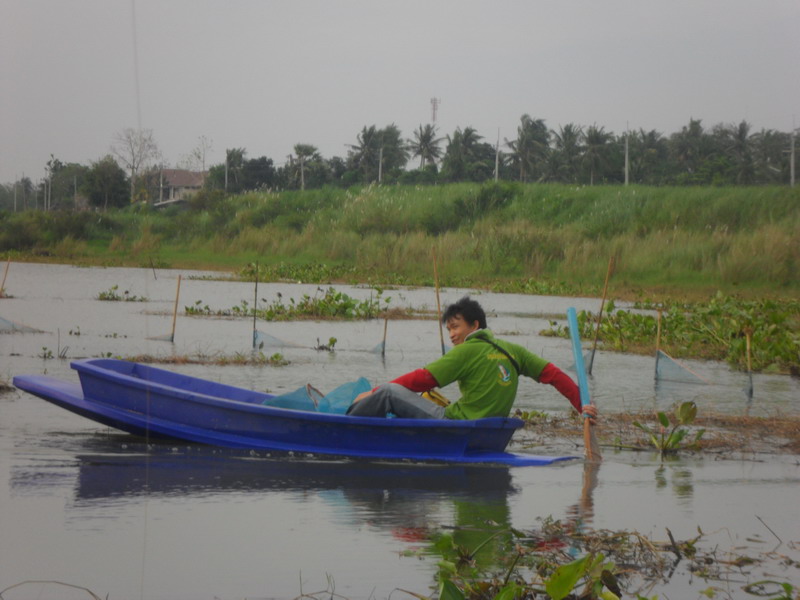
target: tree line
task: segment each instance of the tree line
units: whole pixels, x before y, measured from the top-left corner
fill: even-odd
[[[408,139],[395,124],[363,126],[344,156],[323,157],[315,145],[298,142],[280,166],[267,156],[248,158],[246,148],[226,148],[224,163],[209,166],[204,187],[230,194],[262,189],[280,190],[320,188],[326,186],[348,187],[373,183],[418,185],[497,180],[585,185],[632,183],[657,186],[794,184],[794,134],[765,129],[754,132],[747,121],[705,128],[700,119],[692,119],[679,131],[669,135],[642,129],[615,134],[598,125],[585,126],[569,123],[550,130],[544,120],[522,115],[515,139],[489,141],[473,127],[458,128],[443,137],[434,124],[419,125]],[[96,208],[123,207],[133,202],[156,202],[163,186],[161,173],[166,167],[151,130],[126,129],[115,135],[110,153],[89,165],[64,162],[52,155],[45,168],[46,177],[36,183],[26,176],[11,184],[0,185],[0,208],[11,210],[74,209],[81,198]],[[212,144],[201,136],[196,146],[177,166],[206,172],[205,157]]]

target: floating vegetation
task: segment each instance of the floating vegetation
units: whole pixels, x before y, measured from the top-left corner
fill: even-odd
[[[105,301],[117,301],[140,302],[147,302],[148,298],[141,296],[132,295],[128,290],[124,290],[121,296],[118,292],[119,286],[114,284],[109,290],[99,292],[97,298],[98,300]]]
[[[245,353],[237,352],[232,355],[199,353],[191,355],[180,355],[162,356],[148,355],[120,356],[116,358],[133,362],[152,364],[194,364],[224,366],[285,366],[290,363],[280,352],[268,356],[262,352]]]
[[[578,518],[562,521],[547,517],[536,531],[522,531],[511,528],[497,530],[487,526],[486,537],[476,544],[459,543],[465,532],[428,532],[429,543],[423,553],[440,556],[438,574],[438,597],[459,600],[485,598],[545,600],[584,599],[618,600],[624,595],[642,600],[654,600],[660,596],[649,594],[675,577],[689,577],[694,581],[702,579],[707,586],[700,594],[707,597],[732,598],[730,591],[734,585],[750,596],[780,600],[792,600],[797,589],[791,584],[767,573],[768,565],[779,562],[786,567],[800,568],[799,559],[777,551],[782,542],[772,551],[743,554],[744,547],[727,550],[712,542],[704,543],[708,535],[698,527],[698,535],[688,540],[676,540],[668,527],[665,540],[657,540],[634,531],[620,530],[593,530]],[[426,597],[411,593],[418,598]]]
[[[695,421],[697,414],[697,405],[692,401],[686,401],[677,406],[674,412],[675,424],[670,428],[671,423],[665,411],[657,412],[658,427],[651,427],[634,420],[633,425],[646,433],[654,447],[664,454],[678,451],[681,447],[681,443],[690,431],[686,426],[690,425]],[[698,448],[698,444],[706,429],[699,429],[695,434],[693,441],[688,447]]]
[[[228,309],[212,309],[201,300],[196,301],[195,306],[185,306],[185,314],[195,316],[213,316],[246,317],[253,316],[268,321],[280,321],[304,319],[332,319],[351,320],[376,318],[386,311],[392,298],[383,296],[382,288],[373,288],[376,293],[374,297],[359,301],[342,292],[336,291],[332,286],[325,290],[319,287],[313,296],[305,294],[298,301],[291,297],[286,304],[279,293],[278,298],[263,308],[256,308],[243,299],[241,304]]]
[[[678,358],[688,357],[726,361],[740,370],[747,369],[747,334],[752,336],[752,369],[758,371],[800,373],[800,300],[743,300],[719,293],[707,303],[675,304],[665,307],[661,319],[661,348]],[[605,350],[649,353],[654,351],[658,328],[657,315],[627,310],[615,310],[614,302],[609,302],[608,309],[600,325],[599,338]],[[582,310],[578,315],[581,336],[589,340],[595,336],[596,315]],[[541,334],[568,337],[568,329],[551,320],[550,329]],[[639,305],[646,309],[656,308],[651,304]]]
[[[358,282],[362,280],[363,273],[359,273],[355,266],[335,265],[318,262],[299,264],[290,264],[281,262],[273,265],[267,265],[252,263],[247,264],[238,271],[237,275],[240,280],[247,281],[281,281],[297,283],[310,283],[319,284],[337,281],[345,281]]]
[[[333,352],[336,344],[338,340],[334,337],[330,337],[327,344],[321,344],[319,338],[317,338],[317,344],[314,349],[318,351],[324,351]]]

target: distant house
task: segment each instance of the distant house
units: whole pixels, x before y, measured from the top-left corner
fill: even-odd
[[[208,172],[197,172],[179,169],[163,169],[161,172],[161,178],[159,198],[155,206],[184,202],[191,195],[202,189],[206,177]]]

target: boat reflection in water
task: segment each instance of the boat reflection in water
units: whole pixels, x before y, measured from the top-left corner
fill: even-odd
[[[428,548],[432,553],[435,540],[445,532],[451,533],[455,544],[467,549],[482,548],[474,558],[477,565],[487,567],[501,560],[511,539],[512,524],[509,500],[516,492],[510,467],[419,463],[385,463],[358,460],[336,461],[305,457],[269,456],[196,446],[146,445],[142,442],[142,454],[129,445],[122,454],[80,454],[75,497],[75,507],[90,507],[99,501],[119,499],[130,501],[138,497],[185,497],[189,499],[228,493],[313,493],[343,508],[349,521],[359,524],[365,520],[391,532],[393,537]],[[585,463],[581,496],[565,512],[565,523],[578,527],[591,523],[594,514],[592,495],[597,482],[598,464]],[[436,507],[452,507],[445,522],[434,515]]]
[[[471,495],[489,493],[509,494],[513,491],[510,467],[442,464],[337,460],[231,451],[200,446],[181,446],[177,452],[173,445],[151,445],[146,453],[100,454],[78,455],[79,469],[76,496],[78,503],[104,498],[138,495],[162,496],[207,494],[230,491],[245,492],[315,490],[379,491],[383,496],[385,490],[411,490],[442,494]]]

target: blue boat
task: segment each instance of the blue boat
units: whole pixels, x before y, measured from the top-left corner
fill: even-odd
[[[518,418],[490,418],[467,421],[461,420],[369,418],[269,406],[273,395],[180,374],[138,363],[113,359],[86,359],[72,362],[70,366],[78,372],[80,383],[39,375],[15,376],[13,382],[16,387],[99,423],[142,437],[178,440],[222,447],[378,459],[467,463],[492,463],[519,466],[544,465],[576,457],[515,454],[504,451],[515,431],[524,425]]]

